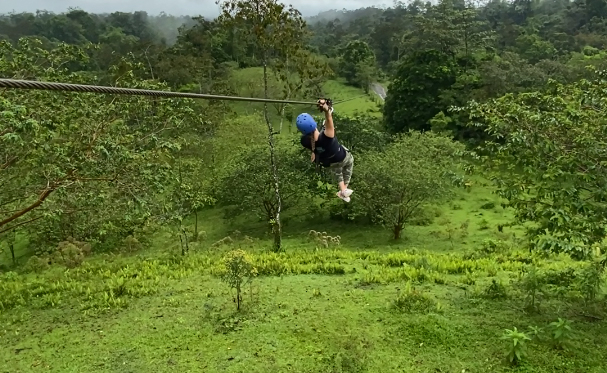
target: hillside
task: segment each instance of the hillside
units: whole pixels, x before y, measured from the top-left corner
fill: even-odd
[[[271,0],[220,1],[221,17],[213,19],[147,15],[144,11],[95,14],[72,8],[63,13],[40,12],[0,14],[0,250],[0,372],[382,372],[474,372],[605,373],[607,353],[607,225],[607,157],[604,141],[607,106],[607,7],[597,2],[548,0],[537,2],[397,2],[390,7],[326,12],[305,22],[297,11]],[[68,92],[32,83],[26,90],[6,78],[147,90],[147,94],[114,94],[105,89]],[[332,115],[338,145],[310,127],[303,138],[295,119],[305,111],[320,125]],[[322,97],[334,100],[334,110],[315,101]],[[271,104],[259,103],[266,90]]]
[[[529,359],[520,371],[553,372],[601,372],[607,354],[604,322],[590,322],[567,301],[551,299],[541,303],[541,314],[521,314],[526,292],[518,283],[517,270],[525,267],[530,254],[512,248],[521,232],[507,228],[501,234],[496,227],[508,221],[510,213],[502,209],[486,187],[476,185],[444,205],[436,207],[426,226],[409,226],[404,242],[391,242],[387,231],[360,227],[293,222],[286,227],[285,254],[271,254],[264,250],[272,243],[262,236],[249,241],[233,235],[234,226],[224,224],[216,212],[208,211],[201,218],[207,239],[193,244],[191,256],[179,258],[177,244],[162,234],[156,237],[153,251],[93,257],[76,271],[53,270],[36,275],[4,276],[0,286],[4,306],[1,360],[9,372],[66,371],[186,371],[192,369],[213,372],[268,372],[289,369],[297,371],[441,371],[500,372],[511,371],[502,364],[505,343],[499,339],[505,329],[529,330],[532,326],[544,328],[561,316],[572,320],[572,334],[578,348],[563,353],[552,349],[546,335],[529,343]],[[213,275],[219,269],[220,257],[235,247],[249,251],[259,273],[244,297],[242,312],[237,312],[228,287]],[[557,257],[537,265],[561,285],[567,272],[581,270],[578,263]],[[341,245],[324,250],[306,239],[310,228],[341,237]],[[212,244],[231,233],[235,244],[218,246]],[[11,307],[27,300],[29,310]],[[245,235],[259,232],[238,227]]]

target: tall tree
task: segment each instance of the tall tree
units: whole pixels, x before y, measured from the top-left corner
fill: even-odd
[[[294,54],[303,48],[303,37],[306,25],[299,11],[291,6],[287,7],[275,0],[221,0],[217,2],[221,7],[222,12],[218,20],[229,29],[237,28],[246,32],[245,37],[255,43],[259,52],[258,57],[263,69],[264,98],[268,98],[268,70],[271,66],[274,59]],[[270,164],[272,169],[274,192],[276,200],[276,207],[272,221],[274,228],[274,249],[278,251],[282,250],[282,229],[280,217],[282,206],[278,167],[275,151],[274,129],[269,117],[267,102],[264,105],[264,115],[268,132],[268,140],[270,155]]]
[[[375,66],[375,55],[367,43],[361,40],[355,40],[348,43],[344,49],[341,57],[340,70],[340,74],[344,76],[348,83],[361,87],[366,91],[368,90],[368,86],[373,75],[373,69]]]
[[[434,202],[446,196],[453,186],[450,175],[457,171],[457,156],[462,150],[462,145],[446,137],[438,135],[433,132],[420,133],[411,131],[405,134],[399,134],[395,139],[383,152],[373,151],[364,154],[358,169],[360,184],[358,191],[361,197],[361,202],[365,207],[370,217],[392,231],[393,239],[399,239],[403,230],[412,217],[419,213],[423,209],[425,204]]]
[[[394,133],[401,132],[408,129],[423,130],[430,130],[429,120],[441,111],[447,109],[440,99],[440,94],[451,87],[455,83],[458,70],[457,64],[447,55],[438,51],[430,50],[415,53],[405,59],[399,67],[395,78],[388,88],[388,94],[385,101],[384,110],[384,120],[388,130]]]

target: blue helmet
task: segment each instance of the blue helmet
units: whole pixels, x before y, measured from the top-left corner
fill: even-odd
[[[306,113],[301,113],[296,119],[296,124],[299,131],[303,133],[303,135],[307,135],[315,131],[317,127],[317,123],[316,122],[311,115]]]

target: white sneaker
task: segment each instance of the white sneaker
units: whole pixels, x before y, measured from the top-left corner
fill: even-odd
[[[352,191],[350,190],[347,190],[342,193],[342,191],[339,191],[337,194],[338,197],[346,202],[350,202],[350,199],[349,195],[351,195]],[[349,193],[347,192],[349,191]]]
[[[347,189],[343,191],[343,195],[348,198],[352,195],[353,191],[351,189]]]

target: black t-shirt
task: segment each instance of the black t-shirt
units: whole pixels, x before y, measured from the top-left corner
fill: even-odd
[[[325,136],[324,131],[320,133],[317,141],[315,141],[315,157],[323,166],[327,167],[331,164],[340,162],[344,160],[346,156],[346,151],[343,146],[340,145],[336,137],[332,138]],[[301,136],[301,144],[306,148],[311,150],[311,135]]]

